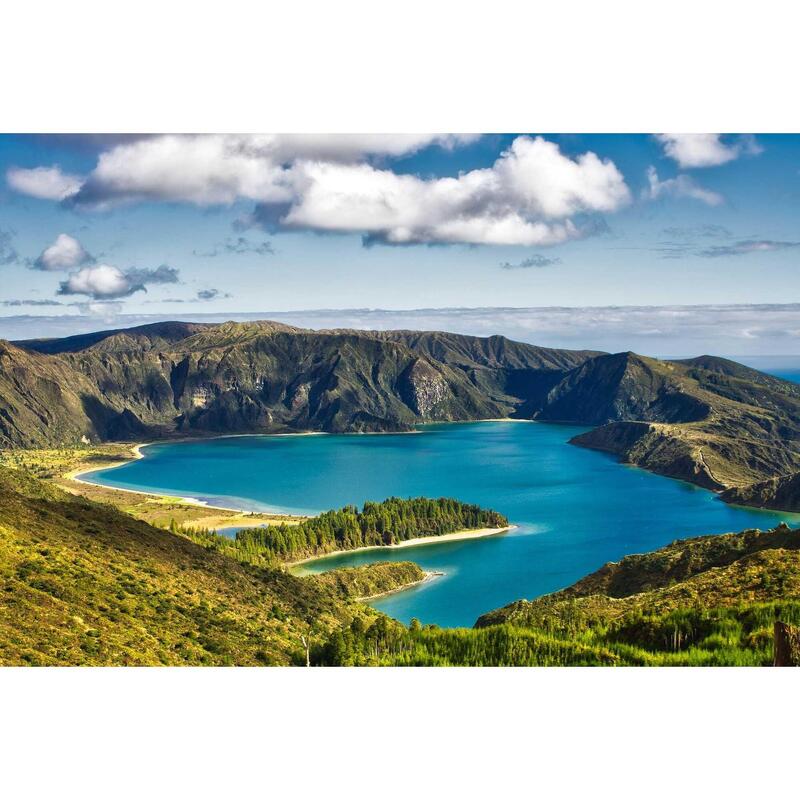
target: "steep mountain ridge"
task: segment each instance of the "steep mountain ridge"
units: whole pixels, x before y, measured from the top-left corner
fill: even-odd
[[[691,422],[703,419],[710,413],[710,406],[686,391],[669,373],[669,367],[662,362],[627,352],[610,355],[600,355],[587,361],[572,371],[548,393],[542,410],[535,417],[541,419],[568,421],[579,420],[587,424],[602,424],[612,420],[627,419],[667,422]]]
[[[18,359],[33,350],[44,365],[80,374],[80,395],[92,409],[89,421],[72,425],[84,436],[105,439],[112,424],[105,419],[121,419],[116,427],[134,435],[164,435],[172,431],[246,432],[309,429],[332,431],[368,431],[407,430],[420,421],[465,420],[513,414],[526,398],[518,388],[520,372],[547,376],[552,383],[592,354],[552,351],[494,337],[492,341],[447,334],[430,334],[417,341],[404,334],[340,330],[312,331],[269,322],[212,325],[162,324],[62,340],[17,342]],[[22,434],[12,435],[0,426],[0,435],[12,445],[40,444],[51,439],[33,429],[28,442]]]
[[[543,348],[494,336],[485,338],[427,331],[306,330],[268,321],[218,324],[164,323],[74,337],[3,344],[0,353],[0,446],[49,446],[76,442],[208,433],[314,430],[334,432],[404,431],[422,422],[510,417],[600,426],[572,440],[578,445],[611,452],[627,462],[714,489],[740,488],[800,471],[800,387],[725,359],[710,356],[663,362],[629,352],[613,354]],[[787,492],[768,498],[768,488],[753,495],[763,504],[781,502]],[[800,502],[791,494],[791,509]]]

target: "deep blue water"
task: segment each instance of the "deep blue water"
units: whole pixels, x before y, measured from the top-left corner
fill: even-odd
[[[800,369],[787,369],[789,368],[772,371],[768,371],[775,376],[791,382],[800,383]]]
[[[308,572],[385,560],[414,560],[427,570],[446,573],[423,586],[382,598],[373,605],[406,623],[412,618],[445,626],[472,625],[479,614],[523,597],[533,597],[564,587],[610,560],[629,554],[651,550],[678,538],[771,526],[783,519],[800,525],[800,516],[726,506],[711,492],[618,463],[610,456],[568,445],[568,439],[586,428],[535,423],[482,422],[424,426],[419,434],[232,437],[192,442],[159,444],[144,448],[145,458],[114,469],[93,473],[92,479],[106,485],[190,496],[254,509],[312,513],[346,504],[397,496],[448,496],[498,509],[518,527],[511,532],[491,537],[397,549],[373,550],[327,558],[307,565]]]

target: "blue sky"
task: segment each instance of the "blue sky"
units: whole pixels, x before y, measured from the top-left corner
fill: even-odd
[[[0,335],[23,318],[68,316],[76,326],[97,328],[131,316],[189,317],[207,313],[224,316],[320,309],[514,308],[782,304],[799,297],[800,137],[783,135],[728,136],[556,135],[534,133],[484,136],[136,137],[5,135],[0,139]],[[798,352],[793,321],[758,346],[762,352]],[[752,338],[753,324],[741,336]]]

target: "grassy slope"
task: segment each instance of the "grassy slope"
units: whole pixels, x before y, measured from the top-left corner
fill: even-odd
[[[71,477],[74,473],[100,469],[131,460],[134,456],[131,444],[104,443],[52,449],[0,449],[0,465],[23,470],[36,477],[51,481],[68,492],[102,503],[110,504],[130,515],[157,527],[169,528],[173,521],[179,526],[209,529],[280,523],[293,524],[304,518],[291,515],[256,513],[210,508],[186,502],[180,498],[129,492],[108,487],[79,482]]]
[[[376,614],[366,607],[344,602],[338,587],[309,578],[296,578],[282,571],[258,569],[201,548],[181,536],[154,528],[114,509],[73,496],[18,471],[0,468],[0,664],[136,665],[141,664],[285,664],[302,662],[301,635],[311,627],[321,635],[360,616],[370,618]],[[407,565],[397,565],[396,585],[407,579]],[[391,570],[377,577],[382,589],[392,583]]]
[[[474,629],[407,628],[351,600],[419,581],[425,574],[415,565],[405,562],[342,570],[301,579],[281,571],[257,568],[200,547],[184,537],[159,530],[114,509],[76,497],[19,471],[0,468],[0,664],[283,664],[304,662],[301,637],[312,630],[316,663],[521,665],[672,664],[771,664],[771,625],[775,618],[800,623],[800,532],[784,526],[766,532],[754,531],[680,541],[652,553],[632,556],[605,566],[565,590],[534,601],[521,601],[483,616]]]
[[[800,619],[800,531],[781,526],[769,532],[754,531],[679,541],[652,553],[627,557],[620,562],[607,565],[567,589],[533,601],[522,600],[482,616],[474,629],[409,628],[379,619],[365,630],[361,621],[335,634],[317,656],[322,663],[382,664],[549,665],[767,665],[772,663],[772,623],[777,619],[796,624]]]

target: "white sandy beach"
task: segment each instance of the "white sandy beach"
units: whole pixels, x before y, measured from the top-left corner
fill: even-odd
[[[320,556],[315,556],[289,563],[285,566],[292,568],[300,566],[309,562],[321,560],[344,554],[351,554],[364,551],[407,548],[451,541],[479,538],[500,534],[516,528],[515,524],[506,527],[494,528],[488,528],[459,531],[448,534],[428,536],[410,539],[390,545],[377,545],[345,550],[339,550]]]

